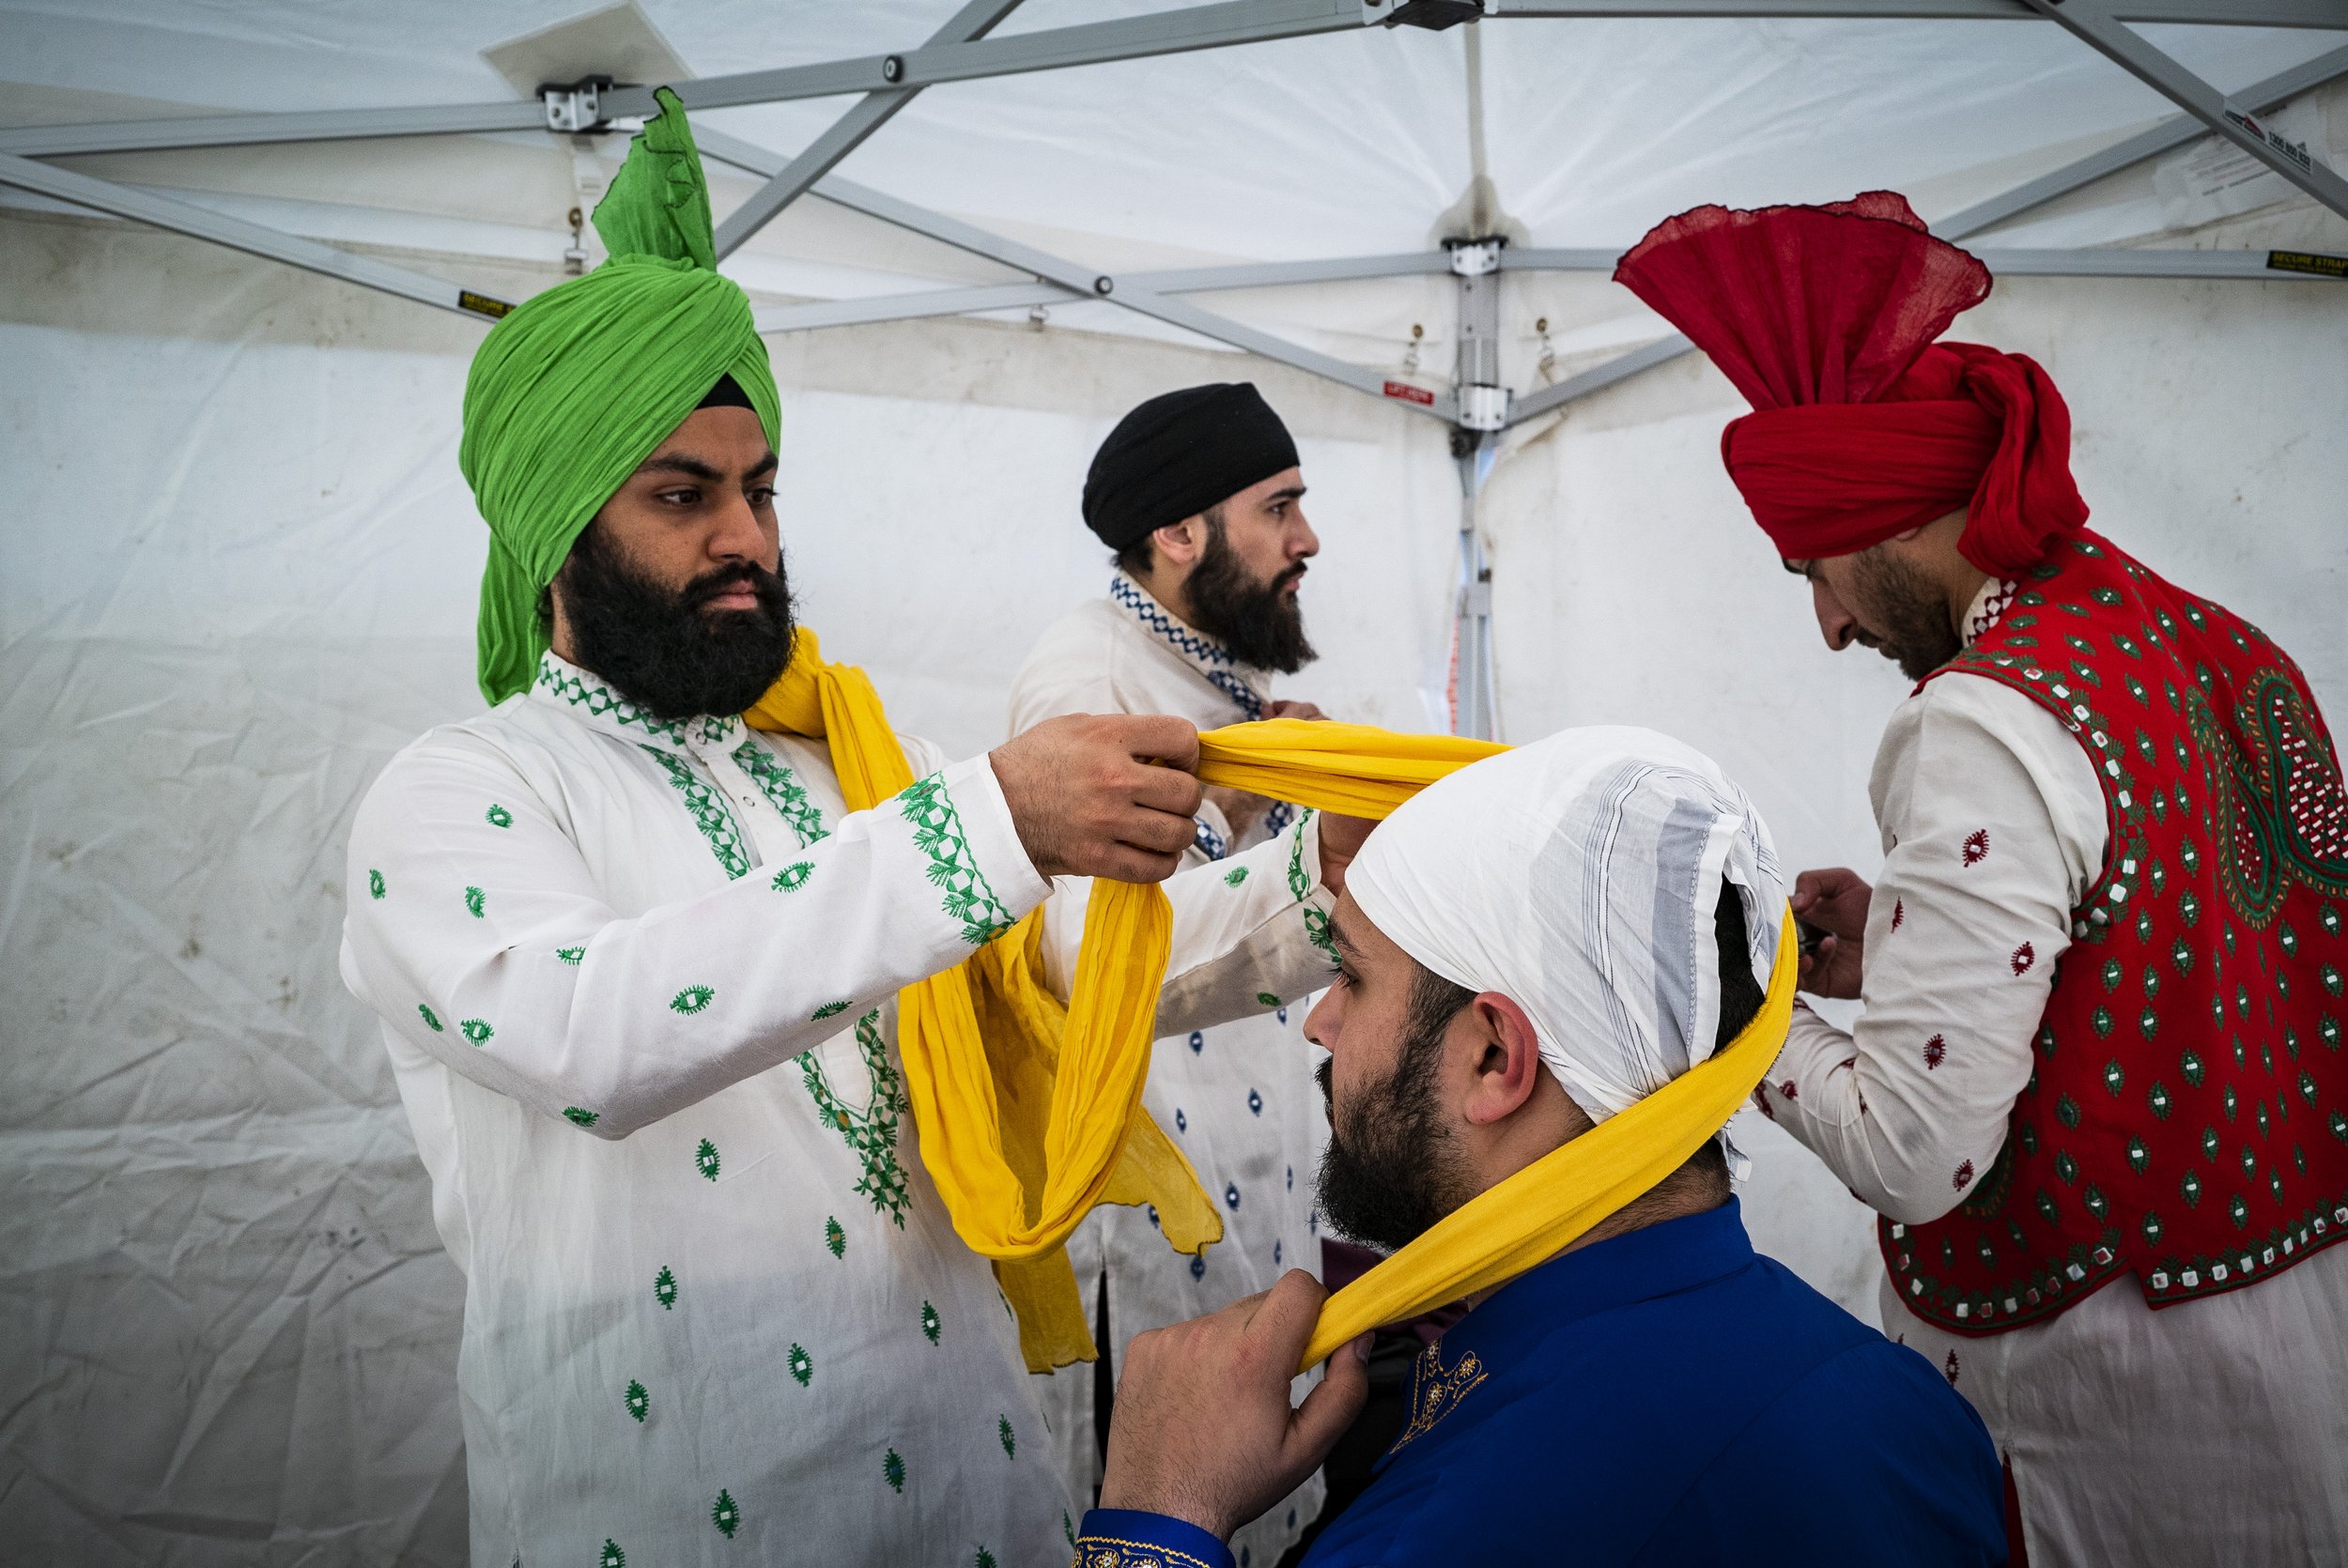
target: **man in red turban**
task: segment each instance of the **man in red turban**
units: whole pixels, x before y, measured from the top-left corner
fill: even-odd
[[[1788,569],[1807,577],[1829,647],[1872,646],[1918,682],[1889,725],[1870,783],[1885,859],[1874,887],[1845,869],[1802,872],[1793,907],[1826,936],[1805,966],[1806,990],[1865,1003],[1848,1034],[1803,1009],[1756,1102],[1881,1214],[1885,1330],[1925,1352],[1979,1408],[2007,1460],[2017,1545],[2034,1564],[2348,1561],[2348,1253],[2330,1248],[2348,1232],[2347,797],[2325,725],[2295,664],[2251,624],[2166,580],[2093,530],[2069,469],[2069,410],[2045,370],[2026,356],[1936,338],[1992,284],[1978,259],[1931,236],[1899,195],[1872,192],[1847,203],[1737,211],[1707,206],[1664,223],[1624,257],[1615,276],[1702,347],[1754,407],[1723,431],[1723,462]]]

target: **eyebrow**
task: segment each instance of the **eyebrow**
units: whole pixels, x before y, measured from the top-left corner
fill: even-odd
[[[1335,944],[1348,954],[1357,958],[1361,956],[1361,948],[1352,938],[1343,925],[1333,914],[1327,923],[1327,930]]]
[[[1810,577],[1813,561],[1809,560],[1797,560],[1789,558],[1781,558],[1781,565],[1786,573],[1807,579]]]
[[[656,453],[638,466],[636,473],[672,472],[712,483],[720,483],[726,477],[720,469],[703,459],[682,453]],[[770,451],[746,473],[745,479],[758,479],[775,471],[779,466],[777,454]]]
[[[1307,492],[1306,486],[1300,484],[1275,492],[1268,498],[1269,501],[1302,499]]]

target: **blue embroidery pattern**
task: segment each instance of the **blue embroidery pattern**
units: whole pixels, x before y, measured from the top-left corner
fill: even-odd
[[[1204,853],[1210,860],[1221,860],[1228,854],[1228,843],[1203,818],[1195,819],[1195,847]]]
[[[1191,631],[1168,615],[1150,595],[1120,572],[1111,576],[1110,598],[1144,626],[1199,666],[1207,680],[1232,699],[1250,722],[1263,717],[1263,700],[1229,669],[1234,662],[1228,651]]]

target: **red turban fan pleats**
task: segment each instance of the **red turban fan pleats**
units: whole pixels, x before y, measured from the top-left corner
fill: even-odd
[[[2069,475],[2069,410],[2046,372],[2029,358],[1967,343],[1934,344],[1956,315],[1987,298],[1992,278],[1974,256],[1931,235],[1899,194],[1874,191],[1846,203],[1740,211],[1707,205],[1664,222],[1622,258],[1614,276],[1707,353],[1755,408],[1723,431],[1722,460],[1753,512],[1784,558],[1810,559],[1850,553],[1962,508],[1970,514],[1959,549],[1980,569],[2005,576],[2040,560],[2053,540],[2084,525],[2088,511]]]

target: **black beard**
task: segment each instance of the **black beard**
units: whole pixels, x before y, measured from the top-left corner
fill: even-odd
[[[1229,543],[1219,516],[1208,515],[1206,546],[1184,586],[1191,625],[1223,644],[1241,664],[1292,674],[1317,656],[1304,631],[1300,602],[1281,591],[1305,574],[1301,561],[1265,583],[1255,579]]]
[[[1921,681],[1962,652],[1963,642],[1949,622],[1944,601],[1921,571],[1877,549],[1864,550],[1854,561],[1854,597],[1863,600],[1869,618],[1886,628],[1882,634],[1862,633],[1861,639],[1896,662],[1908,680]]]
[[[672,592],[641,575],[605,538],[600,524],[591,523],[579,538],[555,580],[572,641],[573,661],[664,720],[739,714],[756,701],[786,669],[795,634],[794,607],[784,576],[749,563],[717,569]],[[712,612],[702,608],[709,600],[740,585],[749,585],[759,600],[755,608]]]
[[[1441,1060],[1441,1033],[1407,1041],[1396,1068],[1385,1080],[1369,1087],[1340,1121],[1335,1115],[1318,1176],[1319,1201],[1323,1214],[1341,1236],[1391,1253],[1409,1244],[1459,1205],[1461,1193],[1449,1158],[1453,1140],[1436,1107],[1435,1082]],[[1330,1063],[1324,1060],[1316,1072],[1325,1098],[1330,1096]]]

